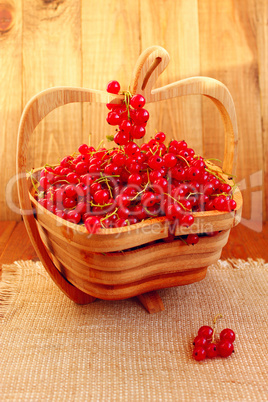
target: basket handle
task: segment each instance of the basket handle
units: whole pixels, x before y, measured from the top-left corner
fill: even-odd
[[[203,95],[209,98],[214,102],[220,113],[223,120],[225,135],[225,145],[223,167],[223,171],[227,172],[231,174],[235,174],[237,161],[237,156],[238,134],[236,113],[232,97],[226,86],[219,81],[211,78],[203,77],[196,77],[184,79],[159,88],[152,89],[158,77],[164,70],[167,66],[170,60],[169,55],[166,50],[159,46],[152,46],[144,51],[138,59],[133,72],[133,77],[130,88],[131,93],[141,93],[145,98],[147,103],[160,101],[187,95]]]
[[[52,261],[42,241],[38,230],[37,223],[33,215],[31,203],[28,190],[28,186],[26,172],[27,152],[29,140],[34,130],[42,119],[59,106],[74,102],[100,102],[107,103],[117,98],[120,100],[122,96],[111,95],[102,91],[89,90],[78,88],[59,87],[46,90],[39,93],[30,100],[24,110],[20,122],[18,134],[17,151],[17,175],[18,179],[17,183],[20,206],[26,229],[32,244],[39,258],[50,276],[60,289],[73,301],[78,304],[87,304],[95,300],[95,298],[85,293],[68,282],[58,270]]]

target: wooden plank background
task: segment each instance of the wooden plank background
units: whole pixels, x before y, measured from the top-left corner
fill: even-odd
[[[163,85],[183,78],[200,75],[213,77],[227,85],[235,101],[240,139],[237,182],[241,183],[245,204],[243,212],[244,223],[250,226],[255,219],[268,217],[268,156],[268,6],[266,0],[174,0],[54,0],[2,0],[0,6],[0,139],[1,165],[0,220],[21,220],[14,208],[17,204],[16,188],[14,184],[17,130],[23,107],[32,96],[45,88],[62,85],[79,86],[105,90],[107,82],[112,79],[118,79],[125,90],[129,85],[133,68],[140,53],[150,45],[161,45],[170,53],[171,62],[160,78],[157,85]],[[91,141],[97,145],[110,131],[105,119],[106,109],[104,105],[68,105],[51,113],[36,130],[29,148],[29,168],[41,166],[45,163],[56,163],[63,156],[76,150],[80,143]],[[156,129],[165,131],[169,138],[185,139],[201,155],[223,159],[223,127],[215,106],[208,100],[197,96],[166,101],[148,108],[151,114],[148,136],[153,135]]]

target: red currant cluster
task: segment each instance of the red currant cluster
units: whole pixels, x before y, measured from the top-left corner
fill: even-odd
[[[230,211],[236,209],[236,203],[233,197],[233,189],[225,180],[221,172],[217,171],[215,167],[201,157],[196,155],[193,149],[189,147],[185,141],[172,140],[167,147],[164,142],[166,137],[163,132],[158,132],[153,138],[139,146],[132,140],[138,138],[136,133],[143,131],[139,127],[145,127],[145,119],[136,116],[148,116],[143,108],[145,101],[142,96],[136,95],[132,97],[128,94],[122,107],[113,106],[106,119],[119,125],[119,130],[115,136],[115,140],[120,147],[108,149],[100,146],[96,149],[83,143],[78,149],[78,153],[64,157],[58,166],[45,166],[42,171],[38,182],[32,177],[33,183],[36,190],[36,197],[41,205],[59,217],[77,224],[84,224],[89,233],[95,233],[100,228],[116,228],[137,223],[149,218],[163,216],[170,222],[170,227],[174,228],[178,225],[188,228],[194,223],[193,213],[208,210]],[[112,81],[108,86],[107,90],[114,93],[118,93],[120,86],[116,81]],[[194,244],[198,242],[199,236],[195,234],[189,234],[186,239],[187,244]]]
[[[200,361],[206,358],[213,358],[218,356],[223,357],[228,357],[234,352],[234,348],[233,343],[235,339],[235,334],[233,330],[228,328],[222,330],[220,334],[220,339],[218,343],[214,343],[215,331],[215,326],[213,330],[213,328],[209,326],[203,326],[198,330],[198,334],[195,338],[193,343],[194,345],[193,356],[195,360]],[[216,316],[214,322],[215,324],[218,317]]]
[[[113,126],[118,126],[117,131],[113,138],[115,143],[120,146],[126,145],[130,141],[134,139],[140,139],[144,137],[146,131],[145,128],[149,118],[149,112],[144,107],[146,102],[144,97],[142,95],[138,94],[132,96],[130,91],[124,92],[125,98],[123,104],[117,104],[113,103],[107,104],[108,109],[110,110],[107,116],[107,122]],[[108,83],[107,92],[115,94],[118,94],[120,90],[120,84],[116,81],[112,81]]]

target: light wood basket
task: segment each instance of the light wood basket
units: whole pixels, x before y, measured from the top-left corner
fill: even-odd
[[[147,310],[151,313],[163,310],[163,303],[156,291],[158,289],[190,284],[205,278],[207,267],[217,261],[220,257],[223,246],[227,243],[230,229],[241,221],[242,199],[240,191],[237,189],[234,196],[237,204],[236,210],[231,212],[210,211],[194,213],[194,225],[187,230],[177,226],[175,235],[220,231],[213,237],[203,236],[195,246],[189,246],[178,240],[167,242],[159,241],[168,237],[168,224],[164,217],[154,219],[117,229],[102,229],[96,234],[90,235],[84,226],[73,224],[54,215],[41,206],[32,195],[32,185],[26,174],[26,158],[29,139],[39,122],[55,109],[65,104],[77,102],[97,102],[101,103],[116,102],[123,99],[123,95],[115,95],[96,90],[65,87],[47,89],[33,97],[25,107],[19,127],[17,154],[18,189],[20,206],[27,231],[37,254],[49,274],[56,284],[70,299],[79,304],[88,304],[96,299],[117,300],[137,296]],[[223,170],[235,174],[238,140],[236,114],[232,98],[227,88],[217,80],[205,77],[196,77],[182,80],[153,90],[156,79],[168,65],[169,55],[162,47],[155,46],[149,48],[141,54],[136,64],[130,89],[132,93],[140,93],[144,95],[147,103],[183,96],[201,94],[211,99],[217,107],[223,119],[225,134],[225,146]]]

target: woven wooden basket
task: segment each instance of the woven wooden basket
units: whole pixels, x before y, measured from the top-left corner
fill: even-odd
[[[29,139],[35,128],[44,117],[56,108],[69,103],[80,102],[98,102],[102,103],[115,102],[122,99],[122,95],[114,95],[101,91],[78,88],[60,87],[46,90],[33,97],[26,106],[21,119],[18,136],[17,160],[18,188],[21,211],[31,241],[39,257],[47,271],[58,286],[70,299],[79,304],[91,303],[95,298],[110,300],[117,300],[137,296],[150,313],[163,310],[163,303],[155,290],[163,288],[188,284],[201,280],[205,277],[208,266],[216,262],[220,257],[223,246],[227,243],[230,229],[240,222],[243,201],[238,188],[234,195],[237,205],[236,210],[231,212],[210,211],[194,213],[194,225],[188,229],[177,227],[175,236],[191,233],[219,232],[215,237],[203,236],[195,246],[189,246],[178,240],[167,242],[160,240],[168,237],[168,224],[164,217],[149,220],[125,227],[113,229],[101,229],[96,235],[89,234],[84,226],[73,224],[54,215],[40,205],[32,195],[32,185],[26,174],[26,158]],[[134,93],[144,94],[147,103],[186,95],[201,94],[210,98],[216,105],[223,119],[225,134],[225,149],[223,170],[234,174],[237,154],[237,126],[235,110],[232,98],[227,88],[221,83],[211,78],[197,77],[182,80],[160,88],[152,89],[157,78],[166,67],[169,61],[169,56],[163,48],[155,46],[144,51],[137,61],[130,90]]]

